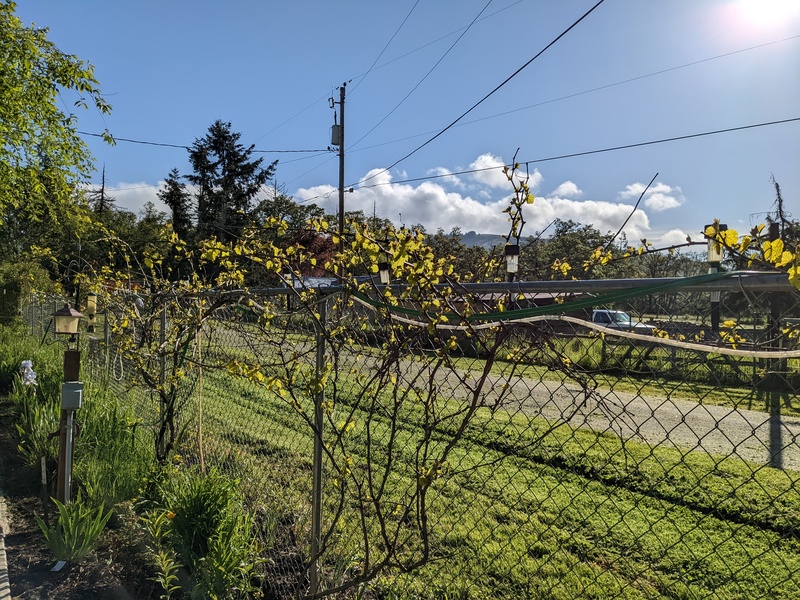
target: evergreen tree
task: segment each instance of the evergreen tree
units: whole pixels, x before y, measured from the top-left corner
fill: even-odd
[[[105,166],[103,166],[101,178],[101,186],[99,190],[92,190],[87,193],[87,199],[92,210],[96,213],[101,215],[106,212],[111,210],[114,208],[115,198],[107,194],[105,187]]]
[[[192,222],[191,195],[187,192],[185,184],[180,181],[180,175],[177,168],[173,168],[170,172],[166,179],[164,188],[159,190],[157,194],[158,198],[170,209],[172,215],[171,220],[173,229],[178,236],[183,240],[188,240],[191,232]]]
[[[224,242],[240,237],[246,225],[251,222],[255,198],[264,184],[272,178],[277,161],[264,168],[263,158],[253,159],[254,146],[244,147],[239,141],[241,134],[232,131],[230,122],[217,120],[210,126],[206,135],[194,142],[188,154],[194,172],[186,178],[196,186],[197,232],[200,239],[214,236]]]

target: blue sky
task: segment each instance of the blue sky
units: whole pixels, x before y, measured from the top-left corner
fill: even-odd
[[[360,209],[408,225],[502,234],[507,226],[501,213],[511,189],[496,166],[516,159],[527,164],[537,201],[526,213],[526,234],[543,229],[555,218],[569,218],[615,232],[629,214],[646,183],[659,174],[626,228],[629,238],[678,243],[716,218],[742,230],[761,220],[774,201],[771,175],[779,182],[789,211],[800,218],[800,121],[570,158],[543,160],[561,156],[800,117],[800,3],[796,0],[606,0],[579,24],[441,136],[413,152],[492,91],[596,4],[596,0],[515,0],[279,1],[141,0],[137,2],[21,0],[16,11],[25,24],[50,28],[50,38],[61,50],[90,62],[114,111],[104,118],[92,111],[78,111],[80,130],[150,143],[119,142],[112,148],[87,135],[97,161],[96,185],[104,164],[107,185],[119,204],[135,210],[151,199],[172,167],[188,174],[187,151],[157,144],[191,145],[216,118],[230,121],[244,143],[265,151],[322,150],[309,153],[263,153],[267,160],[278,159],[277,184],[298,201],[312,201],[335,213],[338,160],[327,148],[334,114],[328,101],[346,81],[345,126],[346,181],[356,189],[345,198],[347,210]],[[78,98],[64,96],[65,107]]]

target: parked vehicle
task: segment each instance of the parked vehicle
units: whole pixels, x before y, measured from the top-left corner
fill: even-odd
[[[598,309],[592,311],[592,322],[613,329],[628,330],[639,333],[649,333],[656,329],[653,325],[646,324],[633,320],[629,314],[623,311],[613,310]]]

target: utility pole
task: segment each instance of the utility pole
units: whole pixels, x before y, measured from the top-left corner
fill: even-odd
[[[336,115],[334,112],[334,134],[331,142],[339,147],[339,248],[339,255],[344,251],[344,92],[347,82],[345,82],[339,89],[339,102],[335,102],[331,97],[331,109],[335,104],[339,104],[339,123],[337,126],[335,120]],[[344,277],[344,267],[340,266],[339,277]]]

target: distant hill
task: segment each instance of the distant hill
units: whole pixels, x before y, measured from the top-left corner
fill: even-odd
[[[496,245],[505,243],[505,239],[503,236],[494,234],[480,234],[474,231],[470,231],[462,235],[462,242],[465,246],[469,247],[480,246],[490,251]]]

